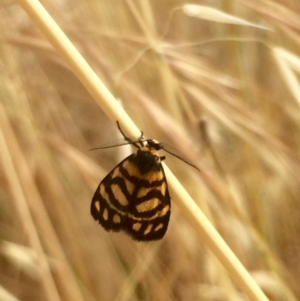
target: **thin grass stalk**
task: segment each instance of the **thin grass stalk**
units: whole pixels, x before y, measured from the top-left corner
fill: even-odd
[[[45,293],[49,300],[57,301],[61,301],[61,299],[54,280],[52,276],[40,238],[27,202],[27,200],[13,160],[7,140],[7,133],[10,133],[8,120],[2,106],[0,106],[0,118],[1,122],[0,133],[0,144],[4,171],[10,181],[9,187],[11,187],[11,191],[15,205],[16,211],[18,214],[24,230],[28,239],[30,247],[37,253],[37,264],[41,271],[40,275]]]

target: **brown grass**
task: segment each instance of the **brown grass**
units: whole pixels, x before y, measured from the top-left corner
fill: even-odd
[[[200,175],[190,167],[167,155],[167,163],[181,182],[263,290],[270,300],[300,300],[298,281],[300,277],[299,204],[300,185],[299,168],[300,91],[299,82],[300,58],[299,52],[300,6],[296,1],[229,1],[214,8],[271,30],[205,20],[184,13],[183,2],[112,1],[42,1],[46,8],[138,126],[148,137],[167,142],[189,157],[201,170]],[[208,248],[204,237],[198,235],[192,222],[179,209],[175,200],[172,204],[172,215],[168,231],[163,241],[138,244],[122,233],[108,233],[95,223],[89,213],[91,198],[98,183],[129,151],[126,147],[95,152],[87,150],[118,139],[116,127],[106,116],[37,27],[16,2],[4,1],[0,6],[1,41],[0,120],[1,179],[0,194],[0,300],[156,300],[245,300],[245,296]]]

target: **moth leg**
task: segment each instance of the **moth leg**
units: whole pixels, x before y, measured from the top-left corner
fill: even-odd
[[[166,157],[164,156],[160,156],[160,160],[162,161],[166,159]]]
[[[138,139],[139,140],[143,140],[144,138],[144,134],[142,130],[141,133]]]
[[[124,134],[123,130],[122,130],[120,125],[118,121],[117,120],[117,125],[119,130],[123,136],[125,140],[131,143],[132,144],[134,144],[134,141]],[[139,141],[144,139],[144,134],[142,130],[141,133],[139,137],[138,138]]]
[[[121,127],[118,121],[117,122],[117,126],[119,130],[123,136],[125,140],[131,143],[133,141],[128,137],[126,136],[121,128]]]

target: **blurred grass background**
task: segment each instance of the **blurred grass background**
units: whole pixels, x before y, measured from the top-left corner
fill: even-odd
[[[299,195],[300,191],[299,160],[300,94],[299,81],[300,59],[299,55],[300,5],[298,0],[257,1],[198,1],[192,3],[206,5],[264,27],[271,30],[206,21],[186,14],[186,1],[113,1],[97,0],[75,1],[46,1],[42,3],[116,97],[147,137],[167,142],[188,156],[202,170],[201,174],[167,154],[167,163],[271,300],[299,300],[300,254],[299,230],[300,226]],[[89,152],[89,149],[117,140],[119,136],[116,127],[103,113],[16,1],[3,0],[0,5],[1,42],[0,47],[0,148],[1,152],[0,221],[0,300],[243,300],[247,299],[218,262],[173,202],[169,229],[163,240],[150,243],[140,243],[133,241],[123,233],[106,233],[92,218],[89,212],[90,202],[97,185],[118,162],[130,153],[129,147]]]

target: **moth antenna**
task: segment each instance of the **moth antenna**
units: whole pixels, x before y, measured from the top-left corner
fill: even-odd
[[[94,148],[93,148],[88,151],[91,151],[100,149],[104,149],[116,147],[126,145],[131,144],[131,142],[126,140],[125,139],[125,138],[120,141],[113,142],[110,144]]]
[[[161,149],[162,149],[168,153],[179,159],[189,165],[196,169],[200,172],[201,172],[199,168],[190,161],[185,155],[181,153],[177,150],[172,147],[172,146],[162,143],[161,145]]]

